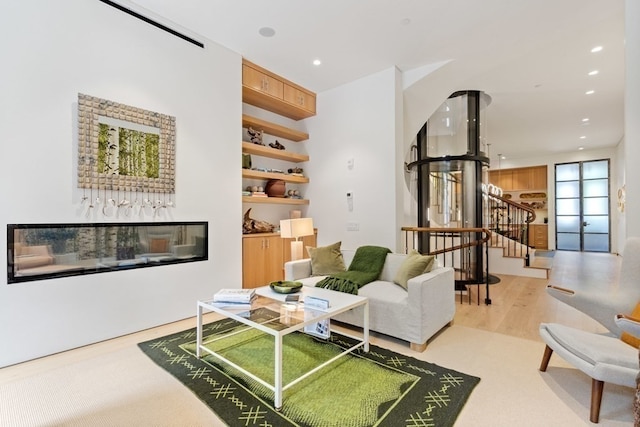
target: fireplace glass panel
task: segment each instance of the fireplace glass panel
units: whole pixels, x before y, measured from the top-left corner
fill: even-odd
[[[128,269],[208,260],[208,222],[158,222],[156,223],[101,223],[79,224],[8,224],[7,229],[7,264],[8,283],[13,283],[87,274],[107,272]]]

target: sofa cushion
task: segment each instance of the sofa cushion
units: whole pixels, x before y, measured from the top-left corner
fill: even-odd
[[[406,257],[402,264],[400,266],[393,281],[398,285],[407,290],[408,283],[407,285],[408,280],[431,270],[434,264],[435,257],[431,255],[421,255],[417,250],[412,250]]]
[[[311,259],[311,273],[313,276],[334,274],[334,273],[346,271],[346,269],[342,254],[340,250],[341,242],[337,242],[333,244],[323,247],[319,247],[315,248],[311,247],[307,247],[308,254]]]

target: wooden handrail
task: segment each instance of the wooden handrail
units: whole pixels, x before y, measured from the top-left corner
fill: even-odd
[[[469,247],[479,246],[489,241],[491,237],[491,231],[485,228],[443,228],[421,227],[401,227],[401,231],[408,232],[408,231],[415,232],[440,233],[482,233],[486,236],[481,239],[455,246],[450,247],[443,249],[430,252],[427,255],[436,255]]]
[[[495,194],[488,194],[488,196],[494,198],[503,202],[515,208],[520,209],[527,211],[530,215],[528,217],[527,223],[530,223],[534,221],[536,217],[536,214],[534,209],[519,203],[515,202],[511,200]]]

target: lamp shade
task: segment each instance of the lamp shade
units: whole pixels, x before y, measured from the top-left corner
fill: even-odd
[[[313,223],[312,218],[299,218],[295,219],[281,220],[280,223],[280,232],[282,238],[293,238],[298,239],[299,237],[312,235],[314,234]]]

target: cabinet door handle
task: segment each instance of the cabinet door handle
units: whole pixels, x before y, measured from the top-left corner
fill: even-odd
[[[270,244],[269,240],[265,240],[266,244],[266,248],[268,249],[270,245]]]

